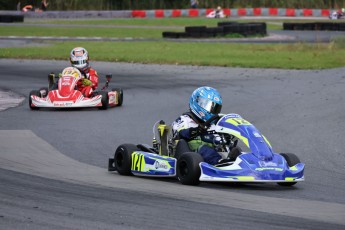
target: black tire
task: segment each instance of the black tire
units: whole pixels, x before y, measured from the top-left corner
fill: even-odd
[[[108,109],[109,101],[108,92],[106,91],[100,91],[99,94],[100,95],[102,96],[101,100],[102,106],[98,108],[101,110],[106,110]]]
[[[280,153],[281,156],[283,156],[287,163],[289,167],[291,167],[301,162],[300,160],[295,154],[291,153]],[[296,184],[298,182],[278,182],[277,184],[281,186],[292,186]]]
[[[201,172],[199,164],[204,161],[201,155],[195,152],[186,152],[181,155],[177,161],[177,177],[180,182],[185,185],[197,185],[200,183],[199,178],[201,174]]]
[[[32,101],[31,97],[32,95],[40,97],[40,92],[37,90],[32,90],[29,94],[29,106],[31,110],[37,110],[40,108],[32,106]]]
[[[124,145],[120,145],[116,150],[114,156],[114,161],[116,170],[117,170],[120,175],[132,175],[131,170],[131,163],[132,155],[131,157],[132,152],[136,151],[139,149],[135,146],[137,145],[129,144],[122,144]]]
[[[242,149],[239,147],[237,146],[233,148],[232,149],[229,154],[229,157],[228,157],[231,161],[235,161],[237,157],[241,155],[242,153]]]
[[[122,106],[123,102],[123,90],[120,88],[115,88],[113,89],[112,90],[112,91],[116,91],[118,94],[118,102],[117,106]]]
[[[188,144],[186,140],[182,139],[179,139],[175,149],[174,159],[175,157],[178,160],[181,155],[186,152],[191,152],[191,149],[190,149]]]

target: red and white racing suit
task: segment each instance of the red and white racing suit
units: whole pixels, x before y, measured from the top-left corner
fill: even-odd
[[[86,79],[90,80],[92,84],[90,85],[85,85],[83,84],[83,80],[82,78],[79,82],[78,80],[77,86],[78,90],[82,92],[82,94],[86,97],[90,97],[92,92],[92,91],[96,89],[98,85],[98,78],[99,78],[97,73],[96,70],[95,70],[90,67],[84,72],[81,72],[84,76]]]

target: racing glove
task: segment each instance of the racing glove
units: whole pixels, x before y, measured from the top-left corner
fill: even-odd
[[[83,79],[82,80],[82,84],[85,86],[91,86],[92,84],[93,83],[89,80],[85,78]]]
[[[199,127],[191,128],[189,130],[191,139],[192,138],[193,138],[201,134],[203,134],[207,133],[207,127],[206,127],[202,125],[197,126]]]

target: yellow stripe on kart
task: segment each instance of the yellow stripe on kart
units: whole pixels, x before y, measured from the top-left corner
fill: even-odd
[[[255,179],[254,177],[250,176],[230,176],[227,178],[236,179],[239,181],[254,181]]]

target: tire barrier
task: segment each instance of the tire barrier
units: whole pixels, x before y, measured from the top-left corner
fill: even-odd
[[[233,34],[237,34],[241,35],[245,37],[252,36],[263,36],[267,35],[267,28],[266,23],[260,22],[247,23],[229,22],[219,22],[217,27],[195,26],[185,27],[185,32],[163,32],[162,34],[163,38],[203,38],[224,37]]]
[[[313,30],[322,31],[320,30],[329,31],[345,31],[345,23],[329,22],[317,22],[313,23],[283,23],[283,30]]]
[[[24,16],[22,15],[0,15],[0,23],[7,23],[20,22],[24,22]]]

